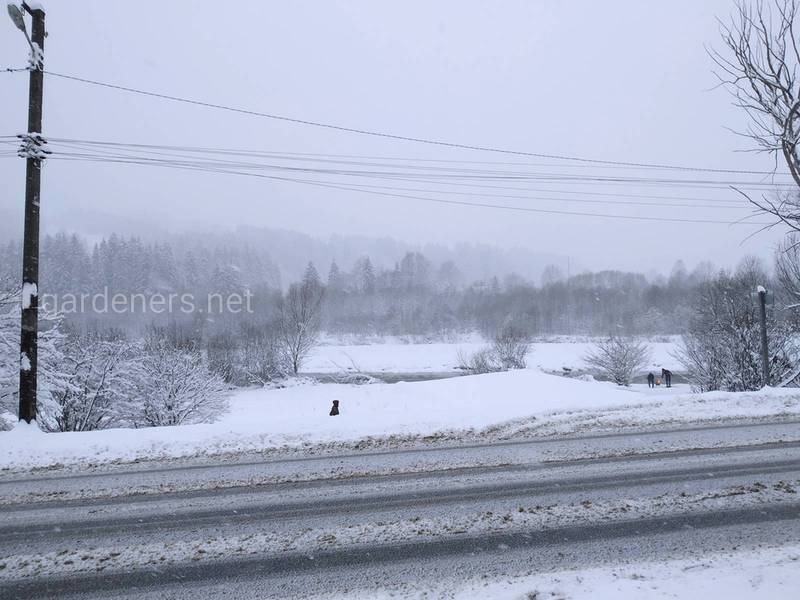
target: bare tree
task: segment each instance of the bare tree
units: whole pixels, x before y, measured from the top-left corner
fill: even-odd
[[[750,125],[744,135],[755,143],[757,151],[773,154],[777,163],[781,159],[785,162],[796,184],[800,187],[800,153],[797,148],[800,140],[800,52],[796,30],[799,0],[755,0],[751,3],[740,1],[730,22],[720,25],[725,52],[711,50],[711,55],[718,67],[717,77],[734,95],[735,104],[744,110],[750,118]],[[757,212],[769,214],[777,219],[773,225],[783,223],[796,231],[800,231],[800,195],[797,190],[772,197],[754,198],[740,191],[756,208]]]
[[[782,290],[786,295],[788,300],[791,304],[796,306],[800,301],[800,243],[800,239],[795,235],[790,235],[779,247],[775,255],[775,274],[778,282]]]
[[[584,357],[586,364],[597,370],[619,386],[629,386],[637,372],[645,369],[651,357],[651,351],[647,345],[631,338],[613,336],[605,340],[597,342],[593,350]]]
[[[321,306],[324,294],[324,290],[312,265],[310,265],[302,282],[291,285],[280,306],[280,344],[282,353],[289,364],[293,373],[298,374],[304,359],[313,347],[317,344],[319,335]]]

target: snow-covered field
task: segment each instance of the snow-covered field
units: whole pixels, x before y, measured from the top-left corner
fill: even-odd
[[[458,351],[470,354],[486,346],[486,342],[473,338],[458,343],[407,343],[394,339],[368,345],[327,343],[317,347],[305,363],[303,370],[310,373],[331,373],[345,371],[360,371],[372,373],[388,372],[403,373],[445,372],[454,370],[458,365]],[[586,367],[583,358],[593,347],[592,341],[557,338],[552,341],[533,343],[527,359],[529,366],[547,371],[559,371],[563,368],[580,369]],[[674,355],[679,339],[673,337],[670,341],[648,342],[652,352],[651,368],[659,371],[663,367],[672,370],[680,370]]]
[[[97,464],[148,459],[163,459],[328,445],[348,448],[359,440],[392,445],[425,441],[425,437],[453,441],[467,439],[487,440],[601,429],[608,430],[645,425],[674,424],[724,419],[749,419],[800,415],[800,391],[784,389],[740,394],[713,393],[701,395],[683,394],[681,389],[619,388],[609,383],[576,380],[529,369],[525,370],[414,383],[363,385],[309,384],[274,390],[258,389],[236,392],[230,400],[229,410],[216,423],[140,429],[121,429],[74,433],[41,433],[35,427],[20,425],[10,432],[0,433],[0,469]],[[332,400],[339,399],[341,414],[332,418],[328,414]]]

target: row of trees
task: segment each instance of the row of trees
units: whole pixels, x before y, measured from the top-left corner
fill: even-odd
[[[553,265],[545,270],[538,285],[514,275],[469,282],[451,259],[436,265],[420,252],[408,252],[391,268],[378,268],[368,256],[357,259],[349,270],[332,261],[324,275],[314,275],[326,292],[319,317],[322,329],[335,334],[376,335],[410,335],[428,338],[442,338],[476,329],[491,338],[510,317],[529,335],[575,334],[602,335],[614,327],[623,326],[627,332],[648,335],[681,332],[687,320],[690,295],[712,268],[704,264],[690,273],[678,262],[669,277],[646,277],[640,274],[611,271],[566,276]],[[268,257],[247,247],[203,246],[199,240],[179,251],[166,242],[150,244],[113,235],[90,248],[79,236],[56,235],[44,237],[41,270],[42,293],[60,296],[77,295],[188,294],[197,299],[234,294],[252,293],[252,313],[200,315],[201,301],[192,315],[159,315],[142,313],[108,314],[91,304],[64,318],[83,330],[114,327],[136,336],[154,322],[162,324],[178,319],[202,329],[207,338],[250,326],[276,322],[285,296],[278,269]],[[19,280],[20,244],[10,243],[0,248],[0,275]]]

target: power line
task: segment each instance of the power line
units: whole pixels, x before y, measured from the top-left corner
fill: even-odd
[[[385,161],[400,161],[430,163],[469,164],[526,167],[591,168],[626,168],[637,169],[648,168],[628,165],[600,165],[565,163],[564,164],[466,160],[434,158],[339,154],[323,153],[309,153],[209,147],[202,147],[179,145],[148,144],[64,138],[54,138],[48,137],[49,140],[70,143],[94,145],[99,146],[191,152],[230,155],[280,158],[286,160],[303,160],[308,161],[317,160],[321,162],[341,162],[349,164],[338,159]],[[767,175],[777,175],[772,172],[744,171],[729,171],[729,173]]]
[[[65,138],[47,138],[53,142],[85,147],[91,146],[115,148],[124,150],[133,149],[150,153],[154,151],[202,153],[241,156],[268,157],[274,159],[287,161],[332,163],[368,167],[376,167],[397,169],[404,168],[411,168],[459,174],[474,174],[507,177],[512,178],[554,176],[552,173],[521,171],[503,171],[413,165],[387,165],[381,162],[347,161],[339,160],[343,155],[309,154],[287,153],[286,152],[221,149],[185,146],[173,146],[149,144],[135,144],[86,140],[77,140]],[[723,184],[769,186],[778,186],[783,184],[765,184],[758,182],[729,182],[717,180],[656,180],[652,178],[622,178],[636,182],[640,181],[653,182],[665,181],[671,183]],[[466,161],[441,161],[437,159],[426,159],[366,156],[344,156],[349,159],[361,158],[373,161],[397,160],[431,162],[468,162]],[[554,174],[560,177],[584,178],[590,181],[598,181],[601,177],[593,176]],[[531,166],[519,163],[479,163],[477,164],[502,164],[518,166]],[[569,165],[585,167],[589,165]],[[621,178],[610,178],[616,181]],[[161,152],[153,152],[157,154],[164,154]]]
[[[723,203],[721,199],[717,205],[656,202],[643,202],[619,200],[599,200],[576,198],[558,198],[524,195],[466,192],[447,190],[437,190],[399,187],[369,184],[349,183],[353,186],[398,191],[432,193],[447,195],[452,195],[537,200],[551,202],[563,202],[597,204],[608,204],[642,206],[652,208],[664,207],[681,208],[708,208],[741,209],[748,204],[739,201]],[[167,156],[173,159],[178,158],[190,158],[190,161],[176,161],[180,164],[203,167],[219,167],[243,169],[247,170],[263,166],[259,164],[247,163],[242,164],[229,161],[201,161],[195,160],[194,155],[188,157],[182,154],[169,154],[148,150],[144,153],[159,156]],[[147,157],[141,157],[134,154],[120,154],[127,149],[116,150],[116,155],[108,152],[100,153],[92,149],[93,154],[89,154],[70,152],[59,152],[62,156],[88,158],[139,158],[143,162],[167,162],[162,159],[154,159]],[[63,144],[59,142],[50,142],[51,147],[70,147],[87,148],[82,144]],[[611,193],[604,196],[613,196]],[[342,182],[329,182],[339,184]],[[629,196],[635,198],[634,194]]]
[[[444,190],[436,190],[354,183],[346,184],[355,188],[367,188],[405,192],[418,192],[434,194],[514,199],[539,201],[610,205],[637,206],[648,208],[677,208],[700,209],[706,208],[715,209],[741,210],[748,205],[742,203],[714,204],[696,204],[653,202],[640,202],[628,200],[617,200],[573,198],[555,198],[538,196],[467,192]],[[169,166],[183,166],[201,168],[232,168],[223,164],[217,165],[213,163],[192,161],[171,161],[122,155],[101,156],[97,155],[77,153],[61,153],[57,155],[69,158],[94,159],[99,162],[109,162],[113,159],[134,160],[139,164],[145,165],[149,164]],[[325,183],[342,186],[341,182],[323,182],[318,183]]]
[[[239,163],[231,161],[208,160],[198,161],[192,156],[192,162],[135,157],[128,154],[111,154],[102,146],[110,146],[120,152],[133,152],[127,148],[134,148],[138,152],[167,156],[173,159],[176,157],[174,150],[180,147],[182,151],[206,151],[201,149],[184,146],[179,147],[148,144],[124,144],[116,142],[94,142],[86,140],[76,141],[60,138],[53,138],[61,141],[51,144],[78,147],[88,146],[93,155],[74,153],[60,153],[64,156],[103,162],[103,156],[109,156],[116,160],[106,162],[141,164],[159,163],[159,166],[171,166],[221,172],[231,172],[230,168],[243,169],[263,168],[294,171],[313,174],[354,175],[359,176],[380,177],[392,179],[397,177],[397,173],[376,172],[372,171],[362,172],[335,170],[296,168],[292,167],[288,168],[278,165],[265,165],[261,163]],[[735,209],[741,207],[731,204],[721,204],[717,206],[646,202],[629,202],[617,200],[596,200],[552,198],[537,196],[525,196],[506,194],[491,194],[491,197],[530,200],[538,200],[548,202],[574,202],[594,204],[610,204],[643,206],[649,208],[718,208]],[[389,194],[362,189],[369,188],[376,190],[388,190],[394,192],[418,192],[430,194],[453,195],[484,197],[488,194],[483,194],[445,190],[436,190],[350,183],[351,188],[343,186],[341,182],[326,182],[281,178],[274,179],[289,180],[313,185],[318,184],[340,189],[369,193]],[[520,209],[523,207],[511,207],[492,204],[484,206],[513,210]],[[664,183],[685,183],[685,180],[654,180]],[[173,153],[155,152],[149,148],[164,148]],[[719,221],[690,219],[695,222],[707,222],[728,223],[728,221]],[[578,214],[573,211],[549,211],[558,214]],[[614,218],[629,218],[633,215],[607,215]],[[637,183],[654,181],[651,179],[633,179]],[[425,201],[442,202],[444,200],[425,197]],[[394,194],[395,196],[423,199],[417,196]],[[439,182],[431,182],[438,185],[459,185],[449,182],[443,184]],[[676,220],[673,218],[654,218],[648,219],[657,220]],[[476,206],[480,204],[462,202],[463,205]],[[271,158],[275,158],[277,153],[270,153]],[[585,213],[589,216],[596,213]],[[100,146],[99,150],[92,146]],[[487,187],[502,187],[500,186],[483,186]],[[609,197],[614,194],[604,194]],[[656,196],[652,199],[662,199]],[[405,180],[410,179],[406,174]],[[582,193],[573,191],[570,193]]]
[[[132,144],[128,143],[49,137],[51,147],[82,148],[99,156],[135,156],[142,153],[150,155],[196,159],[199,155],[206,153],[212,156],[220,152],[224,156],[248,156],[267,157],[277,160],[288,160],[300,162],[321,160],[315,157],[333,156],[337,157],[342,155],[310,154],[225,149],[183,146],[172,146],[152,144]],[[646,194],[629,194],[622,192],[604,192],[581,190],[559,190],[499,185],[490,185],[473,182],[440,181],[428,178],[436,176],[429,174],[408,173],[356,172],[338,171],[333,174],[399,181],[405,181],[432,185],[473,189],[507,190],[531,193],[564,194],[618,198],[622,197],[635,199],[672,200],[691,202],[708,202],[721,203],[729,205],[738,201],[715,198],[702,198],[686,196],[670,196]],[[262,163],[223,161],[213,157],[213,163],[250,169],[262,168],[281,169],[280,165],[266,165]],[[17,144],[18,140],[16,136],[0,136],[0,144]],[[347,165],[375,166],[375,163],[353,163],[345,160]],[[590,178],[593,186],[610,183]],[[387,157],[365,157],[372,160],[383,160]],[[686,180],[676,180],[684,184],[691,183]],[[118,154],[110,154],[109,149],[113,149]],[[416,159],[405,158],[400,160],[412,161]],[[212,164],[208,159],[204,159],[206,164]],[[738,199],[739,204],[748,204]],[[724,187],[725,191],[730,191],[729,187]],[[561,183],[574,183],[572,180]],[[405,169],[409,165],[400,165]],[[490,171],[496,174],[504,172]],[[544,174],[536,173],[540,178]],[[376,166],[386,167],[380,163]],[[446,173],[452,170],[445,168]],[[634,182],[641,183],[642,179]],[[652,180],[645,180],[648,184]]]
[[[768,185],[750,181],[739,181],[708,179],[667,179],[648,177],[637,177],[582,175],[543,172],[521,173],[498,171],[462,170],[454,172],[446,169],[439,173],[427,173],[405,172],[393,170],[385,171],[302,167],[294,167],[275,164],[251,163],[224,162],[246,168],[264,168],[329,175],[383,178],[421,178],[463,181],[474,180],[488,180],[493,181],[508,180],[520,182],[529,181],[548,181],[564,183],[656,185],[675,187],[714,187],[727,190],[732,186],[755,190],[772,190],[778,188],[781,184]],[[371,163],[352,163],[353,166],[399,169],[401,168]],[[84,143],[64,140],[63,143],[80,147]],[[164,153],[142,150],[149,153],[162,154]],[[413,165],[402,168],[418,168]],[[121,143],[113,146],[119,148]]]
[[[406,191],[468,196],[509,198],[537,200],[557,202],[575,202],[593,204],[635,205],[649,207],[700,208],[741,208],[747,205],[740,202],[726,202],[720,199],[717,206],[694,204],[654,202],[642,202],[618,200],[593,200],[569,198],[550,198],[538,196],[523,195],[475,193],[446,190],[422,190],[414,188],[402,188],[394,186],[386,186],[352,183],[357,187],[369,187],[399,191]],[[174,154],[148,150],[136,150],[136,152],[160,156],[167,156],[172,159],[177,158],[189,158],[190,161],[179,161],[183,164],[190,164],[194,166],[205,166],[233,168],[249,170],[259,168],[265,168],[281,170],[281,166],[269,165],[263,165],[259,163],[238,163],[230,161],[199,161],[195,159],[196,155]],[[101,152],[89,146],[91,154],[86,154],[71,152],[60,152],[64,156],[130,158],[139,158],[138,154],[133,154],[126,149],[117,149],[114,154],[104,150]],[[60,142],[50,142],[50,147],[87,148],[85,144],[64,144]],[[142,161],[160,160],[147,157]],[[663,200],[660,196],[653,199]],[[603,194],[608,197],[613,194]],[[406,177],[402,180],[411,180]],[[629,197],[636,198],[635,194]]]
[[[458,206],[533,213],[643,221],[729,225],[741,225],[762,226],[767,224],[762,222],[728,221],[705,219],[695,219],[676,217],[656,217],[574,211],[568,211],[462,201],[360,189],[344,185],[248,172],[237,171],[163,161],[129,158],[73,157],[65,156],[60,160],[72,160],[144,165],[254,177],[346,191],[350,191],[388,197],[401,198],[427,202]],[[60,158],[54,154],[55,159]]]
[[[46,74],[58,78],[135,94],[242,114],[309,126],[368,136],[451,148],[557,160],[562,160],[601,165],[630,166],[645,168],[728,174],[774,175],[774,172],[704,168],[681,165],[606,160],[572,156],[512,150],[487,146],[449,142],[441,140],[402,135],[343,126],[251,110],[134,88],[46,70]]]
[[[730,204],[691,204],[613,200],[605,200],[574,198],[550,198],[546,197],[504,194],[483,194],[475,192],[463,192],[444,190],[428,190],[424,189],[374,185],[368,184],[348,183],[349,186],[363,188],[386,189],[390,190],[464,196],[532,200],[552,202],[583,203],[590,204],[639,206],[653,208],[686,208],[697,209],[701,208],[741,210],[748,205],[742,203]]]
[[[742,220],[736,221],[729,221],[667,217],[654,217],[599,213],[590,213],[574,211],[568,211],[499,205],[484,203],[474,203],[461,201],[440,199],[382,192],[366,191],[369,193],[392,197],[405,198],[423,201],[455,205],[497,209],[515,211],[562,215],[605,218],[610,219],[622,219],[644,221],[688,223],[697,223],[729,225],[766,225],[766,223],[749,223]],[[305,182],[310,184],[337,189],[355,191],[363,191],[351,187],[325,184],[320,184],[313,182]]]

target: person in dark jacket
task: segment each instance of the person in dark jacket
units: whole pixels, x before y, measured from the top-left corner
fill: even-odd
[[[336,416],[340,414],[339,411],[339,400],[333,400],[333,404],[329,414],[329,416]]]
[[[655,386],[655,375],[651,372],[650,372],[647,377],[648,385],[649,388],[654,388]]]
[[[662,378],[663,378],[667,388],[671,387],[671,380],[672,374],[669,370],[662,368]]]

